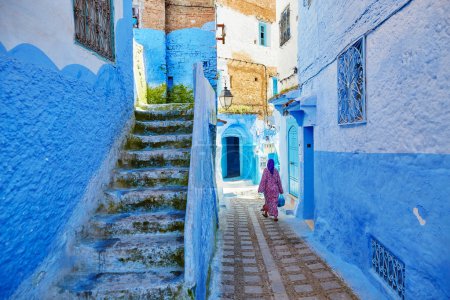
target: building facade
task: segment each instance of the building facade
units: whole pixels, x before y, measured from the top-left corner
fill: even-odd
[[[273,94],[277,86],[277,67],[278,31],[275,12],[276,4],[275,0],[259,1],[235,1],[219,0],[217,4],[217,23],[218,79],[218,96],[226,85],[233,95],[233,104],[225,110],[219,102],[219,118],[227,122],[224,126],[218,128],[217,151],[218,160],[216,165],[222,178],[231,180],[238,179],[250,180],[255,183],[259,181],[261,163],[265,168],[266,156],[260,146],[263,140],[265,124],[271,113],[268,109],[267,101]]]
[[[160,90],[170,90],[177,86],[192,89],[193,85],[192,78],[193,64],[199,61],[203,62],[204,71],[214,89],[216,85],[217,66],[215,42],[215,13],[214,0],[198,0],[194,1],[178,0],[133,0],[133,9],[135,21],[134,38],[136,43],[135,52],[135,69],[143,70],[140,81],[144,77],[146,84],[135,87],[142,90],[145,85],[149,88],[149,93],[156,93]]]
[[[357,267],[387,298],[414,299],[445,299],[449,297],[450,261],[446,253],[450,241],[449,196],[450,161],[449,108],[446,102],[450,95],[448,66],[450,62],[448,24],[447,19],[450,7],[445,1],[426,2],[422,1],[328,1],[299,1],[298,38],[298,94],[271,101],[278,113],[277,127],[289,126],[298,130],[297,142],[293,131],[293,140],[280,138],[280,151],[289,155],[291,145],[299,144],[291,149],[298,152],[299,201],[295,216],[310,222],[316,240],[342,260]]]
[[[84,222],[89,210],[93,208],[102,184],[106,184],[121,141],[128,129],[126,125],[131,118],[133,109],[132,40],[131,0],[98,1],[94,4],[90,1],[33,2],[20,0],[0,3],[0,136],[2,168],[0,172],[1,226],[0,242],[2,250],[0,261],[0,275],[2,279],[0,298],[4,300],[20,290],[23,299],[29,299],[56,273],[56,257],[60,257],[66,246],[74,235],[73,229]],[[87,23],[87,18],[92,18],[93,23]]]

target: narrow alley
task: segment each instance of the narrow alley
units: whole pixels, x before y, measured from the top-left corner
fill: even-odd
[[[246,185],[246,181],[237,181],[224,184],[224,202],[221,206],[221,224],[219,244],[220,267],[222,271],[220,289],[218,297],[220,299],[325,299],[337,300],[358,299],[344,282],[333,271],[308,245],[284,220],[289,217],[281,213],[279,222],[274,222],[273,218],[264,218],[259,211],[265,201],[258,195],[256,186],[250,184]]]

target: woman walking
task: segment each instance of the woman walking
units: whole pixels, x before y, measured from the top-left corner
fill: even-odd
[[[267,168],[264,169],[261,181],[258,190],[259,193],[264,193],[265,200],[265,204],[263,207],[263,216],[266,217],[269,215],[274,217],[274,221],[278,221],[278,211],[277,207],[279,194],[283,194],[283,189],[281,183],[280,177],[278,171],[274,167],[274,159],[269,159],[267,164]]]

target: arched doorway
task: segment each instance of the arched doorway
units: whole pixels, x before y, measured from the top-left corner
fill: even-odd
[[[289,193],[297,198],[299,194],[299,161],[298,128],[296,125],[291,125],[288,131],[288,154],[289,184],[288,182],[289,189]]]
[[[240,147],[239,138],[234,136],[228,136],[230,137],[225,137],[224,141],[225,141],[224,149],[226,149],[226,153],[224,159],[226,159],[226,169],[224,174],[226,174],[225,178],[235,178],[241,176],[240,167]]]

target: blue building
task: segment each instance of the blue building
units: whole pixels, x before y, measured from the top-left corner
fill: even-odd
[[[0,138],[2,167],[0,173],[0,221],[1,227],[0,242],[2,253],[0,260],[1,299],[9,298],[15,291],[35,290],[56,273],[55,257],[60,257],[74,236],[74,228],[85,221],[87,211],[94,208],[101,185],[108,183],[110,171],[113,167],[121,141],[128,131],[133,110],[132,31],[132,19],[131,0],[104,1],[98,6],[91,6],[88,14],[98,14],[91,26],[85,26],[88,15],[81,13],[87,1],[18,1],[0,3]],[[97,24],[101,29],[101,33],[95,33]]]
[[[449,76],[450,54],[447,18],[450,7],[445,1],[342,1],[304,1],[299,8],[298,41],[298,64],[299,88],[297,92],[281,96],[271,101],[275,108],[276,125],[279,131],[279,147],[281,155],[281,168],[289,167],[289,174],[282,179],[291,194],[298,197],[296,216],[307,221],[313,230],[314,238],[343,261],[354,266],[389,299],[448,299],[450,295],[450,259],[448,252],[450,241],[450,160],[449,107],[447,101],[450,95]]]

